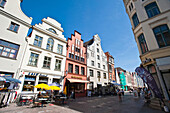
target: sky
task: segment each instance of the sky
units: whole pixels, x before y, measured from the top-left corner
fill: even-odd
[[[64,30],[64,35],[66,39],[71,38],[71,34],[74,34],[74,29],[81,33],[82,38],[85,42],[91,39],[97,33],[101,39],[101,43],[103,51],[106,52],[108,51],[114,58],[115,63],[115,67],[120,67],[128,71],[133,72],[135,71],[135,68],[139,66],[141,62],[140,61],[139,54],[136,42],[133,34],[131,25],[122,0],[47,0],[49,1],[43,0],[24,0],[21,4],[21,8],[26,15],[33,18],[32,25],[40,23],[43,18],[51,17],[59,22]]]

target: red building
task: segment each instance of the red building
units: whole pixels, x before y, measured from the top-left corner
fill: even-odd
[[[65,72],[64,88],[68,96],[69,95],[70,95],[72,91],[75,93],[75,97],[79,97],[86,96],[87,84],[88,83],[87,78],[87,72],[86,53],[86,47],[83,46],[83,40],[81,38],[81,34],[79,32],[75,31],[74,32],[74,36],[72,33],[71,38],[68,38],[67,45],[68,43],[67,47],[66,64],[65,70],[66,74]]]
[[[108,76],[110,83],[112,81],[116,81],[115,73],[114,68],[114,59],[112,55],[111,56],[109,52],[106,52],[105,54],[107,57],[108,70],[108,74],[109,78]]]

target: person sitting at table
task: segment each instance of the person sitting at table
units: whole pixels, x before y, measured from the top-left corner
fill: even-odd
[[[40,91],[37,96],[39,97],[37,98],[43,98],[43,96]],[[42,109],[45,102],[44,100],[41,100],[41,105]]]

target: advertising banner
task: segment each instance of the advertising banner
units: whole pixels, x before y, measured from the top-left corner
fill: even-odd
[[[137,73],[149,87],[154,93],[157,97],[162,99],[162,97],[157,85],[153,77],[145,68],[141,67],[137,67],[135,70]]]

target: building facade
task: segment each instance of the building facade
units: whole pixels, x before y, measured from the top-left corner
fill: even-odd
[[[108,79],[109,81],[108,75],[108,71],[107,58],[105,54],[102,49],[101,44],[101,40],[97,33],[96,35],[94,35],[92,39],[87,42],[84,43],[84,44],[87,48],[87,75],[88,79],[90,82],[88,85],[88,90],[92,90],[94,94],[95,93],[98,94],[102,92],[104,94],[105,94],[107,90],[106,86],[108,85]]]
[[[107,58],[108,72],[108,76],[109,82],[116,81],[115,73],[114,68],[114,59],[112,55],[111,56],[109,52],[105,52],[105,54]]]
[[[39,89],[32,87],[34,86],[41,83],[49,84],[50,83],[56,82],[62,85],[61,88],[62,89],[63,80],[65,68],[66,56],[66,46],[67,42],[66,39],[62,33],[64,32],[63,28],[62,28],[60,23],[59,23],[55,20],[49,17],[42,19],[42,24],[40,23],[33,26],[32,27],[32,31],[28,37],[27,38],[28,43],[26,49],[23,60],[20,73],[20,78],[19,78],[22,82],[20,87],[19,92],[26,93],[38,93],[36,92],[40,90]]]
[[[21,67],[21,63],[23,59],[23,57],[27,42],[25,40],[29,29],[31,26],[32,18],[26,16],[22,11],[20,6],[21,2],[21,0],[1,0],[0,3],[0,45],[0,76],[11,77],[19,79],[18,78],[19,72]]]
[[[168,91],[170,88],[170,38],[170,34],[169,30],[170,26],[170,1],[168,0],[123,0],[125,5],[126,11],[130,19],[132,26],[132,28],[138,48],[139,49],[140,57],[142,64],[153,76],[154,77],[159,89],[163,94],[164,98],[169,101],[170,95]]]
[[[81,38],[81,34],[79,32],[75,31],[74,30],[74,34],[71,35],[71,38],[68,38],[67,45],[67,55],[65,71],[65,78],[64,87],[65,87],[64,91],[66,91],[67,95],[70,95],[73,91],[76,97],[82,97],[86,96],[87,84],[88,83],[87,78],[87,71],[86,73],[87,68],[86,51],[86,47],[84,47],[83,42],[83,40]]]

